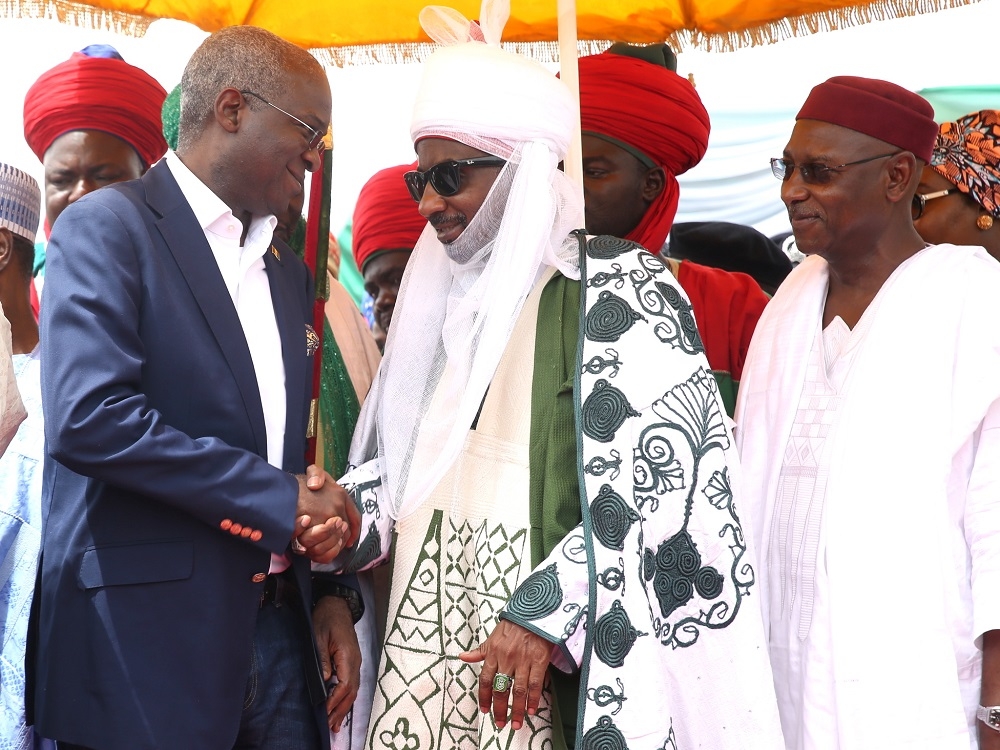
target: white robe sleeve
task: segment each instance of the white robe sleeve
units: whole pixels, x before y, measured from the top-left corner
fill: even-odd
[[[583,660],[586,640],[585,622],[590,593],[590,581],[583,527],[581,523],[574,529],[554,548],[550,554],[515,590],[500,616],[541,636],[553,643],[552,664],[565,673],[579,670]]]
[[[982,635],[989,630],[1000,629],[1000,597],[996,596],[1000,588],[1000,399],[990,406],[981,425],[966,497],[964,531],[970,551],[972,568],[973,632],[978,642]]]
[[[351,548],[341,553],[331,564],[312,564],[313,570],[341,573],[347,573],[370,569],[384,563],[388,557],[394,522],[387,512],[382,486],[380,459],[375,458],[349,470],[338,482],[353,499],[361,515],[361,532],[358,542]]]
[[[13,370],[12,355],[12,346],[10,325],[3,313],[2,306],[0,306],[0,456],[4,452],[16,433],[19,425],[26,417],[26,411],[19,394]]]

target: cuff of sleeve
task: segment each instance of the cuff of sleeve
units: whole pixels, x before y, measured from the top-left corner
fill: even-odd
[[[563,640],[541,630],[536,626],[524,620],[505,611],[500,611],[499,619],[511,622],[543,638],[553,644],[549,662],[560,671],[570,674],[578,670],[578,666]]]

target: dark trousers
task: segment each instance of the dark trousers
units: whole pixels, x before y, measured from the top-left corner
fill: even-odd
[[[307,669],[315,667],[308,662],[309,650],[302,644],[307,632],[300,604],[294,598],[278,603],[265,602],[258,611],[250,673],[247,681],[239,732],[232,750],[317,750],[322,747],[317,720],[317,710],[310,702],[306,679]],[[83,746],[59,742],[57,750],[93,750]]]

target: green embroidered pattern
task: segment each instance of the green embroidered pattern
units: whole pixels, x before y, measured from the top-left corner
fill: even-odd
[[[601,342],[617,342],[638,320],[646,320],[643,316],[635,311],[621,298],[608,291],[601,291],[598,300],[587,314],[585,321],[585,333],[589,340]]]
[[[601,716],[595,725],[584,734],[582,745],[582,750],[629,750],[624,736],[609,716]]]
[[[615,433],[629,417],[637,417],[641,415],[631,407],[622,391],[612,386],[606,380],[602,379],[596,382],[593,389],[584,402],[581,409],[581,428],[585,435],[600,442],[609,442],[614,439]]]
[[[556,567],[554,564],[531,574],[516,591],[507,605],[507,609],[511,614],[530,620],[547,616],[556,611],[562,602],[563,594],[556,572]]]
[[[538,715],[526,718],[525,726],[514,735],[509,728],[499,732],[478,712],[478,665],[464,664],[456,655],[476,647],[496,624],[499,611],[512,595],[528,539],[526,528],[512,531],[486,521],[454,523],[440,510],[434,511],[399,607],[389,621],[367,744],[370,750],[389,748],[396,750],[469,750],[543,746],[551,727],[551,693],[546,689]]]
[[[634,523],[640,520],[640,517],[610,485],[605,484],[591,504],[592,521],[594,534],[601,543],[606,547],[620,551],[624,550],[624,541]]]

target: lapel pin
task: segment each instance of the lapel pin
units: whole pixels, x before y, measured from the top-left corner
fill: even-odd
[[[275,258],[280,261],[280,254],[276,247],[273,244],[270,249]]]

